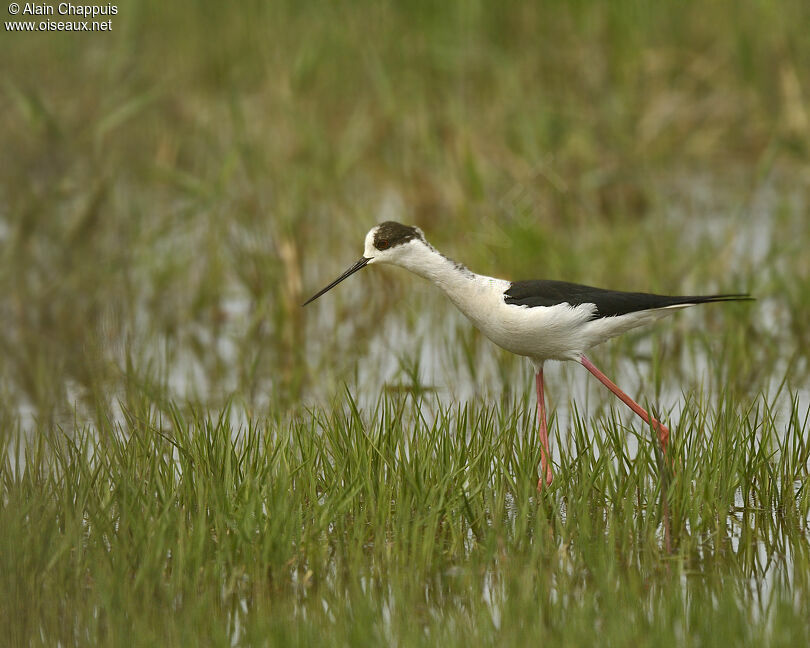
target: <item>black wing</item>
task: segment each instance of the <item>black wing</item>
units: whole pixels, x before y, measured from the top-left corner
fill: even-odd
[[[514,281],[504,295],[504,299],[507,304],[532,307],[547,307],[565,303],[575,306],[583,304],[595,304],[596,310],[592,319],[622,315],[643,310],[662,308],[670,306],[726,301],[752,300],[748,294],[728,294],[693,296],[669,296],[645,293],[615,291],[561,281],[549,280]]]

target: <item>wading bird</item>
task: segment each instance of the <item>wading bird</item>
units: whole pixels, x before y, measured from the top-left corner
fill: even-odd
[[[430,245],[419,228],[388,221],[375,226],[366,234],[364,255],[343,274],[303,304],[307,305],[365,266],[373,264],[389,264],[402,267],[434,283],[477,328],[494,343],[510,352],[529,358],[535,370],[542,472],[538,484],[538,490],[553,480],[545,407],[543,369],[546,360],[578,361],[635,413],[656,430],[664,452],[669,436],[668,428],[650,415],[606,376],[584,355],[587,350],[615,336],[668,315],[677,310],[702,303],[747,300],[752,299],[746,294],[727,294],[692,296],[673,296],[608,290],[556,280],[509,281],[477,274],[443,255]]]

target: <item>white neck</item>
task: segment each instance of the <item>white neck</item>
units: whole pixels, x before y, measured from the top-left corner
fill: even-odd
[[[461,265],[442,255],[434,248],[420,241],[416,241],[411,244],[407,254],[397,259],[394,263],[430,281],[443,290],[453,302],[457,301],[455,297],[465,292],[470,288],[470,284],[476,279],[477,275]]]
[[[454,305],[472,321],[474,325],[490,337],[497,333],[498,325],[497,316],[493,321],[493,314],[498,313],[498,308],[504,306],[503,293],[509,288],[510,282],[473,273],[465,267],[442,255],[430,245],[422,241],[414,241],[407,244],[408,248],[386,262],[400,266],[430,281],[443,290]]]

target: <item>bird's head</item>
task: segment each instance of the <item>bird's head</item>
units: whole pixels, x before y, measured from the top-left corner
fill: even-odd
[[[368,259],[368,264],[377,263],[384,263],[396,265],[400,265],[412,254],[416,246],[424,245],[426,241],[422,230],[416,227],[404,225],[393,221],[387,221],[376,226],[369,231],[365,239],[364,258]]]
[[[408,268],[408,261],[414,254],[417,248],[427,245],[423,232],[418,227],[408,226],[392,221],[386,221],[372,228],[365,237],[364,255],[355,264],[330,284],[307,300],[303,305],[307,305],[365,266],[376,263],[400,265]]]

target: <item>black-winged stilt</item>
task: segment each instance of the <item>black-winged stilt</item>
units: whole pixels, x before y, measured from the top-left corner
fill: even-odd
[[[615,336],[668,315],[676,310],[703,303],[752,299],[748,294],[727,294],[692,296],[673,296],[608,290],[556,280],[510,281],[479,275],[444,256],[428,243],[419,228],[388,221],[375,226],[366,234],[364,254],[353,266],[302,305],[307,305],[356,272],[370,264],[383,263],[400,266],[436,284],[466,317],[490,340],[508,351],[529,358],[535,369],[542,474],[537,489],[553,481],[544,397],[543,367],[546,360],[571,360],[579,362],[635,413],[656,430],[664,451],[669,437],[669,429],[649,414],[596,367],[584,354],[589,349]]]

